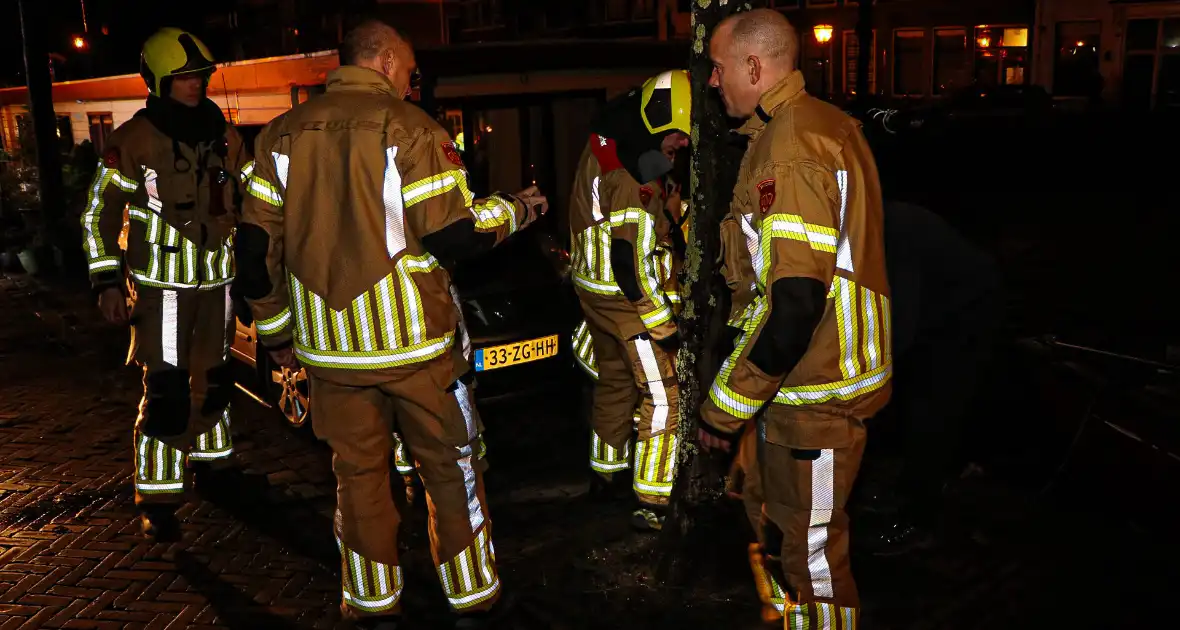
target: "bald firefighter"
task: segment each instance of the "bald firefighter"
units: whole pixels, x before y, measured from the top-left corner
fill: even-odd
[[[573,280],[586,318],[585,331],[591,338],[597,370],[591,425],[591,469],[608,483],[632,467],[632,485],[639,504],[633,514],[633,524],[640,529],[661,530],[676,470],[678,403],[678,384],[673,360],[679,343],[676,318],[679,302],[671,234],[675,228],[664,211],[668,196],[662,180],[672,169],[671,157],[678,148],[687,146],[691,100],[688,74],[680,69],[656,75],[639,88],[615,99],[591,125],[591,134],[574,177],[570,214]],[[584,332],[580,352],[588,357]]]
[[[215,65],[208,48],[194,35],[167,27],[152,35],[143,46],[141,72],[150,93],[146,106],[107,138],[81,221],[91,281],[104,316],[110,323],[131,323],[132,339],[128,360],[143,366],[145,391],[134,433],[135,497],[145,535],[169,541],[179,536],[175,510],[190,484],[189,467],[227,459],[232,452],[229,403],[233,385],[227,356],[234,315],[228,287],[234,278],[232,242],[241,193],[239,183],[248,155],[236,130],[227,124],[220,108],[205,96]],[[120,251],[119,239],[127,219],[126,251]],[[197,477],[216,478],[207,467]],[[132,306],[128,316],[126,290],[132,295]]]
[[[780,596],[786,627],[855,628],[859,612],[859,598],[849,562],[848,518],[844,508],[859,467],[866,440],[865,423],[889,400],[891,379],[890,302],[884,255],[882,198],[875,163],[857,121],[806,93],[802,75],[796,68],[798,37],[786,18],[772,10],[756,10],[730,16],[711,35],[710,54],[714,67],[711,84],[719,89],[729,115],[747,120],[740,131],[751,139],[739,172],[730,214],[745,239],[750,268],[737,276],[754,279],[753,298],[735,321],[741,333],[702,405],[702,445],[729,450],[733,436],[752,422],[760,475],[761,512],[757,523],[771,576],[765,595]]]
[[[348,33],[340,49],[341,66],[328,75],[326,94],[301,104],[264,128],[256,143],[257,159],[237,243],[241,287],[258,323],[261,343],[280,366],[305,365],[311,377],[314,431],[333,448],[333,467],[338,482],[335,533],[342,557],[342,613],[364,627],[393,628],[399,624],[403,578],[397,543],[399,516],[391,495],[390,453],[394,448],[393,417],[422,479],[429,507],[432,556],[448,603],[459,616],[457,627],[482,627],[501,595],[482,476],[484,463],[477,456],[481,426],[471,395],[473,370],[454,367],[464,357],[455,346],[459,319],[447,271],[456,261],[486,251],[529,224],[548,207],[535,188],[475,200],[469,189],[464,164],[448,133],[417,106],[404,102],[417,63],[410,45],[386,24],[368,21]]]

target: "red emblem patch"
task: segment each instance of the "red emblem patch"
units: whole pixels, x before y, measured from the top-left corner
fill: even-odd
[[[113,147],[108,149],[103,156],[103,163],[108,168],[114,168],[119,162],[119,153],[117,149]]]
[[[455,145],[454,142],[449,141],[442,143],[442,148],[448,160],[454,164],[462,168],[464,166],[462,158]]]
[[[771,207],[775,200],[775,179],[768,179],[761,182],[757,185],[759,196],[759,203],[761,212],[765,214]]]
[[[653,196],[653,190],[649,187],[645,185],[640,188],[639,193],[640,198],[642,205],[647,206],[650,202]]]

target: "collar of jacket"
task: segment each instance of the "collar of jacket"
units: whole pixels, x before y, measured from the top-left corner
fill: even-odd
[[[805,82],[802,72],[795,70],[765,93],[760,98],[755,114],[748,119],[737,131],[743,135],[755,136],[761,131],[783,105],[795,100],[805,93]]]
[[[326,90],[330,92],[344,91],[365,92],[398,96],[395,88],[388,78],[374,70],[357,66],[346,66],[339,67],[327,75]]]

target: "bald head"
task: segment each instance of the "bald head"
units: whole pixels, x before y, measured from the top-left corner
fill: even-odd
[[[741,118],[752,116],[762,95],[768,91],[794,71],[799,49],[799,41],[795,29],[783,15],[771,9],[758,9],[732,15],[723,20],[715,29],[711,37],[709,51],[714,68],[710,84],[719,89],[729,115]]]
[[[386,76],[394,86],[399,96],[405,98],[411,91],[411,78],[417,69],[415,57],[412,47],[397,30],[385,23],[378,20],[368,20],[351,29],[345,36],[339,48],[340,65],[359,66],[373,70]]]
[[[404,41],[400,34],[392,27],[378,20],[367,20],[347,32],[339,48],[339,56],[341,65],[364,65],[366,61],[371,61],[385,51],[394,49],[404,45]]]
[[[796,31],[784,15],[772,9],[756,9],[749,11],[735,14],[722,21],[718,29],[728,27],[733,46],[745,54],[758,56],[766,62],[774,62],[788,65],[793,69],[798,54],[799,44]]]

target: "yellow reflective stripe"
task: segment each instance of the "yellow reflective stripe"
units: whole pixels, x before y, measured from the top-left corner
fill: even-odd
[[[285,328],[291,322],[291,311],[289,307],[285,307],[281,312],[270,318],[256,321],[256,327],[260,335],[272,335],[276,334]]]
[[[409,344],[417,344],[422,342],[426,333],[426,315],[422,307],[420,294],[416,283],[411,276],[415,273],[428,273],[438,268],[437,260],[432,256],[428,254],[421,256],[408,255],[401,257],[396,265],[398,275],[401,281],[404,312],[407,318],[406,325],[410,335]]]
[[[213,428],[197,437],[196,446],[189,454],[189,459],[196,461],[208,461],[227,458],[233,453],[232,439],[230,431],[230,409],[228,405],[222,412],[222,416]]]
[[[853,378],[825,384],[815,385],[784,387],[776,393],[773,402],[779,404],[798,406],[817,404],[836,399],[847,401],[879,389],[885,385],[891,377],[892,364],[886,364]]]
[[[243,167],[240,173],[241,181],[248,182],[254,170],[255,166],[255,161],[251,160],[243,166]]]
[[[511,202],[498,196],[493,195],[483,202],[472,207],[472,211],[477,229],[493,229],[505,223],[509,224],[509,234],[515,233],[517,229],[515,209]]]
[[[296,336],[298,341],[306,346],[311,344],[309,311],[310,307],[308,301],[307,292],[296,276],[288,273],[290,302],[294,305],[295,312]]]
[[[93,261],[106,256],[106,250],[99,227],[100,216],[105,205],[104,196],[106,188],[116,171],[107,168],[100,162],[90,188],[86,210],[82,215],[81,219],[84,235],[84,242],[89,261]]]
[[[175,494],[184,492],[183,468],[184,453],[167,445],[160,441],[140,434],[136,441],[136,475],[134,483],[137,494]]]
[[[576,284],[584,289],[593,293],[612,296],[622,294],[617,285],[613,283],[600,282],[575,274],[572,278]]]
[[[265,202],[280,208],[283,204],[283,199],[279,192],[277,187],[262,179],[252,175],[247,186],[247,191],[253,196]]]
[[[393,273],[383,279],[376,287],[377,305],[379,318],[383,335],[383,347],[404,347],[405,343],[399,325],[398,311],[394,304],[394,288]]]
[[[494,597],[500,590],[500,581],[494,565],[494,549],[488,536],[486,527],[481,527],[472,544],[452,559],[437,566],[438,573],[450,606],[456,610],[463,610],[487,601]]]
[[[344,604],[368,613],[376,613],[390,611],[398,606],[403,589],[404,579],[401,567],[369,560],[343,544],[342,540],[337,536],[337,541],[344,565],[344,574],[342,578]]]
[[[138,182],[123,175],[117,169],[110,169],[111,173],[110,181],[124,191],[130,193],[136,192],[139,186]]]
[[[402,187],[402,195],[405,208],[445,193],[458,188],[463,196],[465,205],[470,207],[474,200],[473,196],[468,187],[466,172],[460,170],[452,170],[423,179]]]
[[[677,449],[677,436],[674,432],[654,436],[645,441],[639,441],[636,445],[636,472],[633,485],[637,494],[655,497],[670,497],[676,471],[675,460]]]
[[[630,468],[630,442],[626,443],[621,451],[602,440],[596,432],[592,430],[591,450],[590,455],[591,469],[597,472],[606,473],[611,473]]]
[[[421,362],[440,356],[451,349],[454,333],[448,333],[442,337],[428,340],[418,344],[393,350],[382,350],[371,352],[347,352],[324,350],[309,347],[296,343],[296,351],[301,361],[314,366],[347,369],[381,369]]]
[[[748,316],[743,325],[744,334],[740,337],[733,352],[725,360],[719,373],[709,391],[709,397],[717,406],[736,418],[750,420],[764,402],[740,394],[729,387],[729,380],[736,366],[737,361],[748,343],[752,334],[760,324],[762,318],[767,311],[765,297],[759,297],[747,309]]]
[[[840,352],[840,369],[844,378],[849,379],[860,373],[859,363],[857,359],[858,341],[858,323],[856,293],[856,284],[850,280],[839,276],[834,276],[829,295],[834,301]]]
[[[641,320],[648,329],[654,328],[663,324],[671,320],[672,316],[672,311],[670,307],[660,301],[661,303],[653,310],[645,314],[641,314]]]
[[[353,301],[352,310],[356,317],[358,342],[362,351],[374,351],[379,345],[372,328],[372,310],[369,292],[365,292]]]
[[[775,213],[762,218],[759,229],[759,250],[761,262],[757,270],[761,286],[765,287],[768,280],[772,244],[775,239],[786,239],[807,243],[814,251],[836,254],[839,236],[838,230],[821,225],[805,222],[799,214]]]

